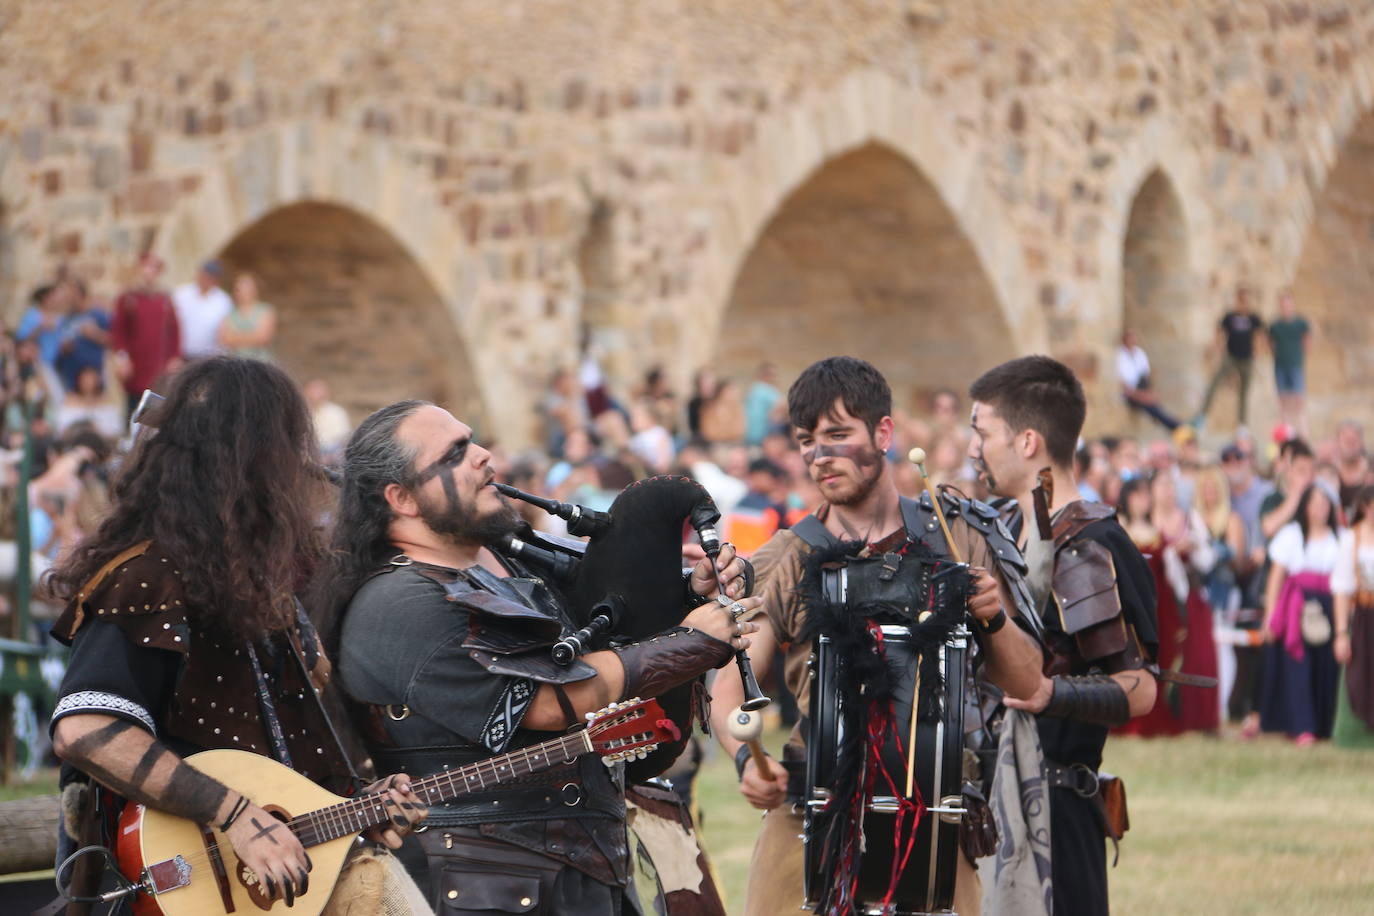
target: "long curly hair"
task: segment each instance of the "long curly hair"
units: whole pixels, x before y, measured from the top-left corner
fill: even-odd
[[[328,651],[336,648],[338,633],[346,606],[365,578],[398,552],[388,536],[393,513],[385,498],[385,489],[393,482],[410,488],[414,483],[417,448],[399,441],[396,431],[405,419],[430,402],[407,399],[379,409],[362,422],[353,433],[344,451],[341,491],[330,544],[329,559],[315,590],[315,615]]]
[[[289,626],[294,620],[293,593],[324,555],[317,523],[327,490],[318,462],[316,439],[309,410],[294,382],[281,369],[260,361],[229,357],[214,357],[190,363],[177,374],[166,402],[157,409],[156,431],[142,438],[112,486],[110,512],[98,529],[53,570],[44,582],[50,595],[66,601],[112,558],[135,544],[149,539],[180,568],[187,602],[197,622],[229,637],[256,639]]]

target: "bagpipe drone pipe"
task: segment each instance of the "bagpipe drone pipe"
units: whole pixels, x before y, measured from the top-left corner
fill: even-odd
[[[686,588],[682,558],[684,526],[689,524],[698,532],[704,549],[713,561],[721,546],[714,527],[720,514],[707,491],[697,481],[681,476],[657,476],[635,482],[619,494],[607,513],[537,497],[504,484],[496,485],[504,495],[531,503],[567,521],[569,534],[588,537],[586,543],[529,531],[501,546],[504,551],[551,577],[565,595],[571,617],[583,630],[554,646],[555,660],[564,665],[580,652],[641,640],[678,625],[685,615]],[[687,745],[694,719],[707,722],[704,678],[699,677],[662,693],[658,700],[668,716],[681,728],[682,740],[659,747],[642,760],[627,764],[627,776],[633,781],[643,781],[665,772]],[[749,668],[747,655],[736,654],[752,709],[767,704]]]

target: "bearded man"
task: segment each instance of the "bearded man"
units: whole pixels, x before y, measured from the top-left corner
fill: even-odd
[[[806,368],[788,390],[788,415],[804,460],[825,501],[812,516],[774,535],[752,558],[765,611],[749,654],[760,680],[766,676],[779,646],[785,653],[784,675],[807,724],[814,708],[835,698],[811,696],[807,661],[812,652],[802,581],[808,577],[808,559],[847,544],[858,550],[847,560],[851,566],[868,558],[916,556],[928,551],[945,558],[952,556],[929,503],[901,498],[885,453],[893,446],[893,425],[889,384],[872,364],[852,357],[830,357]],[[736,757],[741,793],[750,804],[767,812],[753,855],[745,912],[751,916],[794,912],[803,901],[803,773],[808,735],[801,725],[790,737],[782,763],[767,757],[767,772],[759,771],[745,745],[730,736],[727,717],[744,697],[738,673],[727,669],[718,676],[713,687],[713,731],[726,752]],[[1040,681],[1041,653],[1036,639],[1022,628],[1022,614],[1007,592],[1007,578],[1018,576],[1016,550],[996,526],[996,513],[987,506],[945,495],[941,499],[958,554],[967,559],[975,576],[970,604],[983,674],[1013,696],[1031,696]],[[954,909],[961,912],[978,913],[979,878],[963,854],[959,854]],[[846,613],[858,614],[866,596],[849,593]],[[866,847],[892,846],[893,837],[865,836]]]
[[[560,595],[499,548],[521,523],[515,510],[495,488],[490,452],[475,441],[471,428],[432,403],[405,401],[380,409],[359,426],[345,450],[342,496],[336,524],[333,591],[326,631],[338,634],[340,681],[364,714],[368,744],[380,773],[403,771],[419,777],[539,743],[609,703],[632,697],[651,697],[727,662],[755,628],[713,601],[687,613],[680,626],[643,642],[583,655],[587,676],[567,678],[548,661],[551,642],[575,629]],[[489,787],[430,808],[429,830],[401,852],[437,911],[604,915],[638,911],[627,889],[631,874],[622,773],[591,755]],[[717,561],[728,598],[744,593],[744,563],[726,546]],[[474,633],[500,633],[509,652],[494,657],[467,645]],[[715,593],[716,580],[706,560],[691,573],[690,588],[699,597]],[[753,612],[758,598],[741,598],[735,613]],[[662,600],[683,603],[685,591],[680,590]]]

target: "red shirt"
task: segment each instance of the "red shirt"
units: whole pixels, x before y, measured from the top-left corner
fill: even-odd
[[[170,361],[180,357],[180,331],[173,303],[164,291],[153,289],[135,289],[124,292],[115,303],[111,329],[113,350],[127,352],[132,365],[132,374],[125,384],[126,391],[136,394],[151,386],[164,371]]]

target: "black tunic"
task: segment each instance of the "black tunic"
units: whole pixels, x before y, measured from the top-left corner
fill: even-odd
[[[1051,797],[1052,874],[1055,916],[1104,916],[1109,912],[1104,834],[1098,803],[1068,788],[1054,788]],[[1146,561],[1114,516],[1090,523],[1075,538],[1096,541],[1111,552],[1117,575],[1117,587],[1128,632],[1138,641],[1139,653],[1128,653],[1089,661],[1071,649],[1069,675],[1108,674],[1130,669],[1154,660],[1158,649],[1155,582]],[[1081,763],[1098,770],[1109,730],[1104,726],[1063,718],[1041,716],[1037,721],[1045,759],[1064,766]],[[1045,609],[1046,642],[1052,647],[1073,646],[1073,639],[1064,633],[1056,604],[1051,597]]]

